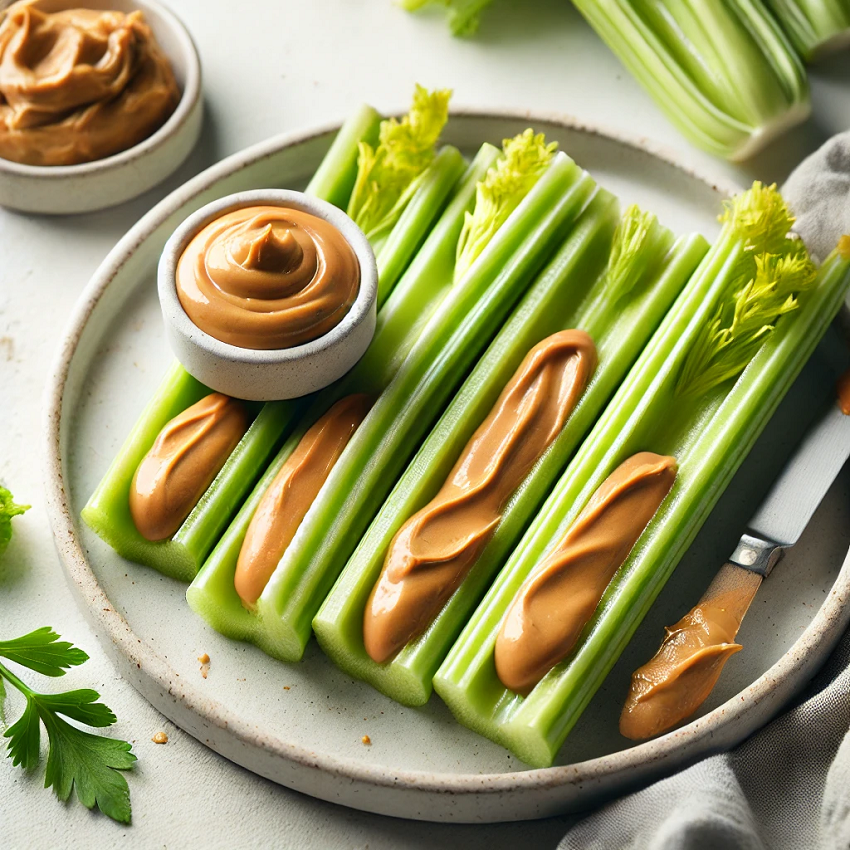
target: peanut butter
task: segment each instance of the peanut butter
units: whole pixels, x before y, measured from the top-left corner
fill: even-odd
[[[532,573],[518,592],[502,624],[495,647],[496,674],[507,689],[527,695],[547,672],[569,654],[585,625],[593,614],[612,577],[623,563],[673,485],[677,472],[676,459],[642,451],[632,456],[615,469],[596,491],[563,538]]]
[[[219,393],[212,393],[191,406],[166,424],[137,469],[130,488],[129,503],[132,518],[140,535],[151,541],[166,540],[176,532],[208,488],[249,426],[248,412],[241,402]]]
[[[850,415],[850,368],[842,374],[838,380],[836,390],[837,388],[838,404],[843,414]]]
[[[596,350],[591,337],[581,330],[568,330],[554,334],[532,348],[499,397],[493,409],[468,442],[445,483],[432,501],[407,521],[393,538],[381,575],[372,592],[364,613],[364,645],[369,656],[381,664],[428,627],[475,563],[500,522],[505,505],[539,459],[562,430],[596,368]]]
[[[236,590],[246,608],[253,608],[318,493],[353,434],[368,412],[370,405],[369,396],[359,394],[348,396],[339,401],[309,429],[277,474],[260,502],[249,525],[239,556],[234,581]]]
[[[692,714],[712,691],[727,660],[743,648],[734,641],[743,618],[761,582],[761,576],[738,568],[725,567],[698,605],[673,626],[666,629],[666,636],[656,655],[633,674],[629,693],[620,718],[620,732],[627,738],[638,740],[649,738],[668,730]]]
[[[140,12],[98,11],[80,8],[50,13],[39,11],[38,0],[21,0],[8,8],[0,21],[0,157],[20,163],[42,166],[71,165],[100,159],[130,148],[155,132],[175,110],[180,95],[170,64]]]
[[[193,238],[178,261],[176,280],[179,300],[190,319],[202,330],[225,343],[248,349],[283,349],[306,343],[327,333],[341,321],[357,297],[360,281],[359,263],[349,243],[335,226],[316,216],[287,207],[253,206],[229,212],[207,225]]]

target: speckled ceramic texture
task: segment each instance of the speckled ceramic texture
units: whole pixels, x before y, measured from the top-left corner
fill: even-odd
[[[58,549],[75,595],[122,674],[167,717],[219,753],[261,775],[311,795],[369,811],[425,820],[479,822],[531,818],[584,809],[740,742],[778,712],[818,669],[850,620],[850,565],[844,563],[850,537],[850,474],[842,473],[800,542],[764,584],[738,635],[745,648],[728,663],[714,693],[691,724],[639,746],[618,736],[617,720],[631,672],[656,650],[666,624],[677,621],[696,601],[733,548],[748,517],[831,386],[828,346],[821,347],[777,413],[567,741],[552,769],[530,770],[499,747],[457,724],[436,696],[423,709],[405,709],[335,669],[312,641],[302,663],[287,665],[272,660],[252,646],[230,642],[193,615],[185,603],[185,586],[120,558],[80,522],[79,513],[171,361],[156,297],[156,265],[163,246],[177,224],[206,203],[233,192],[271,186],[303,188],[332,140],[332,130],[274,138],[219,163],[180,188],[144,217],[111,252],[82,296],[59,351],[46,396],[46,476],[49,511]],[[679,165],[674,157],[640,139],[628,139],[555,116],[522,113],[494,114],[453,114],[444,137],[470,155],[483,141],[497,143],[531,125],[553,139],[626,204],[638,201],[679,233],[699,229],[713,238],[720,198],[735,187],[714,182]],[[197,658],[207,652],[211,658],[208,678],[202,679]]]
[[[109,157],[80,165],[46,167],[21,164],[0,158],[0,205],[25,212],[59,214],[91,212],[124,202],[150,189],[174,172],[191,152],[200,134],[203,110],[200,59],[189,32],[175,14],[155,0],[84,0],[39,0],[38,7],[49,12],[81,6],[97,10],[142,11],[156,38],[171,62],[182,95],[176,110],[154,134],[133,147]],[[10,0],[0,0],[0,9],[10,5]]]
[[[302,397],[329,385],[346,373],[364,354],[374,334],[376,320],[377,270],[374,254],[366,237],[352,219],[332,204],[291,190],[270,189],[239,192],[212,202],[188,217],[173,233],[162,252],[157,275],[159,296],[168,342],[175,355],[189,373],[211,388],[238,398],[263,401]],[[360,267],[360,283],[357,296],[349,311],[337,325],[324,335],[307,343],[286,349],[250,350],[225,343],[204,332],[191,321],[180,303],[176,285],[176,268],[181,255],[193,237],[210,222],[231,211],[257,205],[287,207],[317,216],[335,226],[353,249]]]

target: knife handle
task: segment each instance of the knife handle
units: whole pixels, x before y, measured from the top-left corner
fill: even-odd
[[[784,554],[784,547],[777,543],[747,534],[743,534],[735,550],[729,560],[730,563],[766,578]]]

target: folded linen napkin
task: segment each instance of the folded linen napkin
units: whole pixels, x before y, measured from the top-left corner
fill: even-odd
[[[777,850],[850,850],[850,632],[846,634],[824,668],[793,707],[731,752],[707,758],[688,769],[608,805],[575,825],[560,843],[561,850]],[[781,190],[798,219],[795,228],[817,260],[823,260],[835,246],[841,235],[850,233],[850,131],[834,137],[797,167]]]

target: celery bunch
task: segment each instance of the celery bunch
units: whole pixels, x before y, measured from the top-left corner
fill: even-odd
[[[705,240],[698,236],[677,240],[650,215],[630,207],[617,226],[617,201],[600,189],[562,247],[523,298],[408,467],[361,542],[312,624],[320,645],[337,665],[406,705],[422,705],[430,697],[432,677],[494,575],[541,504],[588,429],[707,250]],[[393,538],[402,524],[436,494],[466,443],[489,412],[501,390],[530,348],[557,330],[583,328],[595,340],[600,361],[596,373],[562,433],[511,498],[496,532],[476,565],[429,628],[386,664],[377,664],[367,655],[363,643],[363,611]]]
[[[576,7],[682,133],[701,148],[733,160],[745,159],[785,129],[805,119],[810,111],[804,68],[780,27],[759,0],[648,0],[638,3],[628,0],[573,0]]]
[[[821,57],[850,45],[850,2],[846,0],[766,0],[769,6],[800,53],[808,61],[814,61]]]
[[[433,679],[435,688],[461,722],[504,745],[532,766],[550,765],[568,733],[621,652],[770,416],[836,313],[850,285],[850,256],[832,255],[814,279],[814,270],[800,242],[785,238],[793,220],[775,189],[756,185],[727,208],[723,231],[580,449]],[[602,482],[623,460],[642,449],[676,457],[680,471],[672,491],[613,580],[569,657],[552,669],[525,699],[503,688],[495,673],[493,650],[501,622],[521,584],[561,538]]]
[[[204,496],[172,539],[160,542],[149,542],[138,533],[129,512],[128,495],[134,471],[165,423],[211,391],[174,363],[81,514],[85,522],[121,555],[184,581],[191,581],[250,489],[296,421],[304,402],[292,400],[268,403],[262,409]],[[386,298],[421,245],[455,189],[466,165],[456,148],[445,147],[431,157],[404,204],[399,204],[396,225],[382,236],[375,252],[379,270],[379,298]],[[344,206],[358,175],[358,154],[361,145],[377,138],[385,124],[371,107],[363,107],[344,124],[306,191],[311,194]]]
[[[234,575],[241,545],[252,517],[267,487],[310,426],[338,399],[349,393],[364,392],[378,396],[387,389],[420,339],[425,359],[437,357],[453,323],[462,317],[468,295],[485,290],[497,274],[499,261],[504,261],[522,248],[523,239],[537,224],[532,215],[526,213],[512,228],[508,222],[495,236],[493,249],[496,260],[456,281],[456,266],[459,238],[468,214],[476,202],[477,186],[497,163],[509,158],[514,163],[523,158],[524,150],[506,141],[504,155],[488,144],[483,145],[455,196],[378,315],[375,337],[361,361],[344,379],[316,396],[295,432],[287,440],[187,592],[189,605],[215,628],[231,638],[252,641],[274,656],[285,658],[299,657],[309,635],[309,621],[322,601],[320,597],[308,615],[306,636],[293,641],[276,610],[281,596],[269,586],[261,598],[255,614],[244,610],[234,587]],[[576,199],[589,192],[593,181],[578,178],[579,171],[574,165],[562,163],[558,173],[566,172],[579,183],[574,192]],[[527,193],[531,187],[523,183],[520,190]],[[516,205],[515,199],[506,197],[504,202]],[[541,216],[541,203],[533,208]],[[446,320],[444,308],[454,318]],[[322,536],[328,530],[320,526]]]

